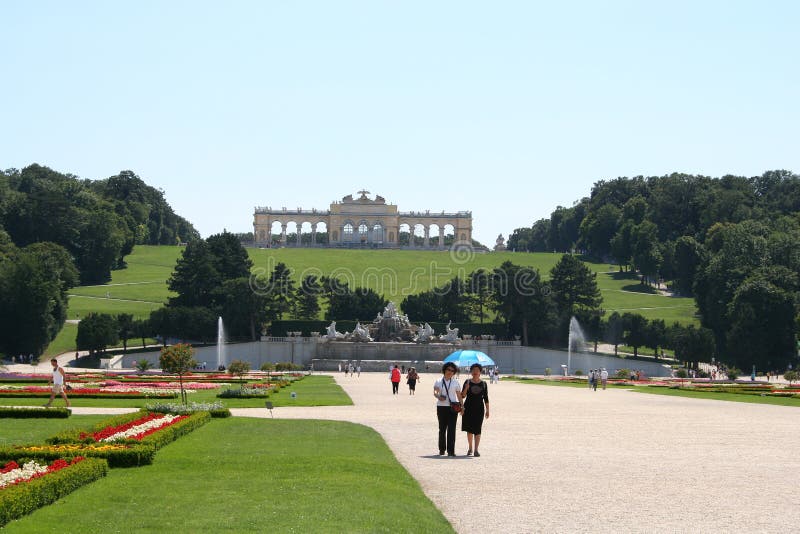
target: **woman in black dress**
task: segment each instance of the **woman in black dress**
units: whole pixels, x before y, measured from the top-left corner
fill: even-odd
[[[464,404],[464,411],[462,417],[462,431],[467,432],[468,448],[469,446],[468,455],[480,456],[478,449],[480,443],[482,424],[484,418],[489,419],[489,410],[488,387],[485,381],[481,379],[482,366],[476,362],[470,368],[471,378],[465,381],[462,390],[462,397],[465,399]],[[474,437],[474,450],[473,447],[473,435]]]

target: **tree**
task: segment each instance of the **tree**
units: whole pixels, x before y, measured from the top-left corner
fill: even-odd
[[[598,310],[602,299],[596,281],[596,275],[574,255],[564,254],[551,271],[550,282],[550,287],[552,291],[552,297],[561,321],[568,323],[571,317],[575,315],[577,310]]]
[[[78,325],[78,331],[76,339],[77,350],[88,350],[90,355],[100,352],[104,352],[109,345],[114,345],[119,342],[119,328],[116,319],[109,314],[95,313],[91,313],[82,319]]]
[[[133,330],[135,333],[136,337],[141,338],[142,344],[142,349],[146,348],[146,338],[151,337],[153,334],[150,323],[147,319],[136,319],[133,323]]]
[[[469,298],[468,303],[470,314],[478,318],[479,321],[482,325],[488,316],[486,312],[490,304],[492,287],[491,286],[491,273],[483,269],[477,269],[470,274],[467,289],[467,293]]]
[[[181,399],[184,405],[187,403],[187,395],[184,389],[183,382],[183,376],[196,367],[197,363],[193,356],[194,351],[190,345],[186,344],[177,344],[171,346],[162,348],[159,360],[161,368],[165,372],[178,375],[179,379],[181,395]]]
[[[747,280],[737,289],[730,307],[731,326],[727,336],[728,344],[727,356],[731,364],[746,369],[753,365],[762,369],[784,369],[790,364],[797,364],[797,354],[795,328],[795,296],[779,288],[761,276],[757,276]]]
[[[143,374],[153,366],[150,361],[144,358],[143,358],[135,362],[135,368],[139,374]]]
[[[243,389],[245,381],[244,380],[245,375],[250,371],[250,364],[247,362],[239,360],[233,360],[230,364],[228,368],[228,373],[233,376],[238,376],[240,380],[241,388],[239,389]]]
[[[67,311],[67,290],[77,282],[77,272],[67,252],[60,246],[50,243],[38,243],[19,249],[9,242],[2,239],[0,257],[0,351],[9,354],[28,354],[41,355],[63,326]],[[1,233],[0,238],[6,235]]]
[[[580,309],[576,311],[576,317],[585,333],[594,344],[594,352],[597,353],[599,340],[603,337],[604,329],[602,318],[604,311],[600,309]]]
[[[589,254],[596,258],[601,259],[611,253],[611,247],[610,243],[617,231],[621,212],[619,208],[612,204],[605,204],[595,211],[590,211],[588,215],[583,220],[581,224],[580,230],[582,242],[585,244]]]
[[[250,278],[242,277],[225,281],[220,289],[221,294],[218,299],[222,304],[222,316],[225,321],[227,332],[233,336],[241,336],[248,335],[252,341],[256,341],[267,319],[267,309],[268,297],[250,287]]]
[[[633,227],[631,233],[631,246],[632,258],[634,266],[642,275],[641,283],[644,284],[649,280],[658,279],[658,275],[663,258],[659,249],[658,230],[654,223],[648,221],[645,221]]]
[[[666,327],[665,322],[661,319],[654,319],[649,321],[646,330],[646,337],[645,346],[653,349],[655,358],[659,358],[659,351],[658,349],[664,346],[666,339]]]
[[[297,303],[296,309],[297,311],[295,317],[297,319],[312,320],[317,318],[321,309],[319,302],[319,298],[322,293],[322,286],[318,278],[313,275],[306,275],[303,279],[296,293],[295,299]]]
[[[647,326],[648,322],[646,318],[639,314],[629,313],[625,313],[622,317],[624,328],[623,342],[634,348],[634,357],[638,357],[638,348],[644,345],[647,339]]]
[[[183,250],[176,264],[175,269],[168,281],[168,288],[177,293],[177,296],[170,299],[170,306],[198,306],[211,307],[214,302],[214,290],[221,285],[222,281],[218,271],[215,267],[215,260],[206,241],[195,241],[187,245]]]
[[[698,270],[707,260],[707,255],[703,246],[691,236],[682,236],[675,243],[674,268],[675,274],[673,287],[678,294],[685,295],[692,295],[695,278]]]
[[[118,337],[123,343],[123,354],[127,353],[127,341],[135,335],[133,314],[118,314],[116,317],[116,321],[118,329]]]
[[[696,368],[699,362],[710,362],[713,358],[715,354],[715,342],[713,334],[708,328],[697,328],[693,325],[683,326],[678,323],[674,323],[666,332],[667,343],[673,348],[676,359],[686,362],[691,367]]]
[[[291,277],[291,271],[284,263],[280,262],[274,267],[272,272],[266,280],[259,285],[259,290],[263,293],[267,300],[266,310],[268,320],[277,320],[282,318],[284,314],[288,312],[294,307],[295,301],[295,287],[294,282]]]
[[[542,281],[538,270],[525,266],[519,266],[507,261],[494,269],[491,280],[493,288],[492,294],[494,309],[500,318],[504,320],[509,335],[521,335],[523,345],[530,345],[534,340],[541,341],[550,333],[555,320],[555,315],[550,286]]]
[[[604,331],[605,336],[604,338],[606,342],[612,344],[614,347],[614,353],[616,357],[618,354],[618,345],[622,342],[624,331],[624,322],[622,317],[619,313],[615,311],[608,318]]]

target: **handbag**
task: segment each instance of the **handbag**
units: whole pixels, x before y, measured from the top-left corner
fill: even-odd
[[[454,401],[450,401],[450,406],[452,411],[458,414],[458,413],[462,413],[463,409],[461,402]],[[447,397],[449,398],[449,389],[448,385],[443,382],[442,380],[442,384],[445,389],[447,393]]]

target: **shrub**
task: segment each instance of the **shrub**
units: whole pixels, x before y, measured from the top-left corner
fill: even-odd
[[[679,368],[676,372],[676,377],[678,378],[685,379],[688,377],[688,373],[686,369],[684,368]]]
[[[37,408],[15,407],[2,407],[0,410],[0,418],[67,418],[71,415],[71,411],[66,408],[51,408],[47,409]]]
[[[145,409],[148,411],[153,412],[184,415],[200,411],[205,411],[212,412],[225,409],[224,405],[219,401],[208,403],[203,403],[191,402],[186,405],[177,403],[154,403],[146,405]]]
[[[302,368],[301,366],[290,362],[279,362],[275,364],[275,371],[284,371],[301,370]]]
[[[623,368],[618,370],[615,374],[615,378],[622,379],[626,379],[626,380],[630,378],[631,372],[629,369]]]
[[[574,372],[574,375],[577,376],[581,376],[585,373],[580,369],[576,369]]]
[[[260,368],[261,371],[263,371],[267,372],[275,370],[275,366],[276,365],[271,362],[267,362],[263,364],[262,364]]]
[[[227,389],[216,395],[219,398],[269,398],[269,391],[267,391],[262,388],[244,388],[240,389]],[[280,387],[276,385],[274,389],[276,392]]]
[[[207,423],[211,419],[211,415],[207,412],[196,412],[179,421],[143,438],[140,443],[151,445],[157,450],[184,435]]]
[[[108,470],[108,464],[105,460],[94,458],[88,458],[40,478],[34,479],[27,482],[4,488],[0,493],[0,527],[37,509],[52,503],[84,485],[105,476]]]
[[[729,379],[732,380],[736,380],[742,374],[741,370],[735,367],[732,367],[727,369],[726,373]]]
[[[143,358],[135,362],[134,366],[138,373],[144,373],[152,367],[152,363],[148,360]]]
[[[552,373],[552,369],[548,367],[544,370],[545,377],[546,376],[550,377]]]
[[[238,376],[241,383],[243,389],[244,387],[244,377],[250,370],[250,364],[247,362],[239,360],[233,360],[230,364],[228,369],[228,373],[234,376]]]
[[[789,386],[791,386],[792,382],[794,382],[798,380],[800,373],[797,372],[799,371],[793,370],[788,370],[790,371],[786,371],[783,375],[784,379],[788,381],[789,382]]]

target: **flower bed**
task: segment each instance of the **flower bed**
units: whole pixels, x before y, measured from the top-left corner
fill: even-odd
[[[159,430],[188,417],[165,414],[151,413],[134,421],[116,426],[108,426],[100,431],[89,434],[87,433],[79,433],[79,439],[83,440],[91,436],[95,442],[109,442],[127,439],[132,439],[140,441],[145,437]]]
[[[177,398],[177,393],[169,391],[150,390],[145,392],[135,391],[122,391],[106,390],[103,388],[76,388],[69,390],[68,396],[76,398],[107,398],[128,399],[151,398],[162,398],[166,399]],[[0,398],[48,398],[52,390],[50,386],[9,386],[0,388]]]
[[[56,459],[49,465],[42,465],[34,460],[26,461],[21,468],[16,460],[10,460],[0,471],[4,480],[15,480],[0,487],[0,527],[41,507],[54,502],[80,487],[106,475],[108,468],[107,461],[100,459],[88,459],[81,457],[75,457],[68,460],[61,458]]]
[[[105,459],[110,467],[132,467],[151,463],[155,454],[155,447],[150,444],[101,444],[69,443],[65,444],[31,445],[7,447],[0,448],[0,461],[15,460],[19,458],[27,458],[48,461],[56,460],[60,458],[70,458],[79,456]]]

